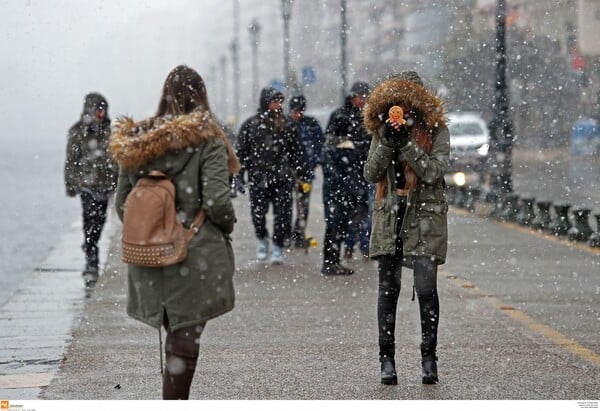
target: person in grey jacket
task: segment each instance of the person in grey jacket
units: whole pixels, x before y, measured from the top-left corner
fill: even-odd
[[[170,72],[165,82],[157,113],[149,119],[136,123],[125,117],[117,123],[110,142],[110,151],[120,167],[116,200],[117,214],[123,220],[125,201],[138,180],[156,169],[171,177],[176,189],[175,203],[177,214],[187,229],[201,208],[206,212],[206,219],[188,245],[187,259],[179,263],[164,267],[146,267],[128,264],[128,288],[127,313],[132,317],[159,330],[163,325],[167,332],[165,347],[166,359],[162,391],[163,399],[188,399],[189,393],[199,354],[199,339],[207,321],[231,311],[234,306],[235,293],[233,286],[234,258],[230,237],[236,220],[233,206],[229,194],[229,175],[238,173],[240,166],[232,146],[210,110],[204,81],[197,72],[186,66],[178,66]]]
[[[364,172],[366,180],[377,184],[372,216],[372,230],[370,242],[370,256],[378,261],[379,278],[377,311],[379,335],[379,352],[381,367],[381,383],[386,384],[397,384],[395,365],[395,323],[397,303],[401,284],[402,265],[413,269],[415,289],[418,297],[421,322],[421,359],[423,384],[433,384],[438,381],[436,348],[439,317],[439,302],[437,288],[437,266],[445,262],[448,238],[444,175],[448,166],[450,151],[449,136],[441,101],[424,87],[418,73],[410,71],[395,75],[377,85],[370,95],[365,106],[364,125],[373,136]],[[398,118],[392,115],[399,108],[403,111]]]
[[[111,121],[108,115],[108,101],[99,93],[89,93],[85,98],[83,110],[80,120],[71,127],[68,133],[64,171],[64,178],[66,193],[70,198],[79,195],[82,205],[84,242],[82,246],[86,259],[86,265],[83,274],[85,287],[91,287],[97,282],[99,267],[99,255],[98,244],[106,219],[107,207],[110,195],[116,189],[117,169],[107,152],[108,141],[111,133]]]

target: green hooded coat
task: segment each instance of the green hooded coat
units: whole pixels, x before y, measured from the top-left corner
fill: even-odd
[[[416,73],[405,73],[384,81],[376,86],[368,98],[364,111],[364,122],[367,129],[373,136],[367,161],[364,168],[364,176],[367,181],[377,183],[385,178],[387,190],[382,201],[373,203],[372,226],[370,245],[370,257],[396,254],[397,214],[397,197],[395,193],[395,164],[399,164],[401,160],[406,161],[418,177],[417,185],[409,194],[401,231],[403,245],[404,265],[412,267],[413,256],[427,256],[438,264],[443,264],[446,258],[448,237],[447,224],[447,204],[444,192],[444,175],[448,166],[450,152],[449,133],[446,125],[442,103],[423,86]],[[411,140],[404,146],[396,150],[381,143],[385,123],[389,108],[394,105],[399,105],[416,113],[416,118],[421,120],[427,130],[431,132],[433,144],[429,155]],[[416,132],[413,127],[410,133]]]
[[[117,123],[110,142],[110,151],[120,167],[116,199],[117,212],[122,221],[125,200],[139,178],[152,170],[160,170],[173,177],[173,182],[176,188],[176,208],[182,222],[187,228],[201,207],[206,211],[206,220],[189,245],[187,259],[179,264],[160,268],[152,268],[128,265],[128,298],[127,311],[130,316],[159,329],[167,316],[170,330],[196,325],[232,310],[234,306],[234,290],[233,285],[234,257],[229,234],[233,231],[235,219],[234,209],[229,196],[229,177],[234,159],[228,153],[225,134],[209,112],[196,111],[190,114],[164,118],[154,122],[135,123],[126,117]]]
[[[97,93],[90,93],[85,98],[83,110],[80,120],[69,129],[66,153],[66,159],[64,169],[64,178],[67,194],[74,195],[85,189],[93,193],[109,193],[115,191],[117,176],[117,167],[111,160],[107,150],[109,138],[111,133],[110,122],[108,114],[108,105],[105,98]],[[96,108],[100,105],[104,107],[106,114],[103,121],[98,124],[93,121]]]

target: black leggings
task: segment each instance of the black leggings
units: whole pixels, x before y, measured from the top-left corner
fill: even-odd
[[[185,400],[189,398],[189,393],[199,354],[199,340],[206,323],[183,328],[175,331],[167,331],[165,346],[166,362],[166,367],[163,378],[163,386],[162,391],[164,400],[175,399],[180,399]]]
[[[82,205],[83,223],[84,242],[82,248],[86,255],[86,263],[91,267],[97,268],[99,264],[98,249],[98,244],[106,219],[108,199],[98,199],[88,192],[82,192],[80,195]]]
[[[397,303],[401,287],[402,253],[401,247],[394,255],[387,255],[379,257],[378,262],[379,279],[377,312],[378,318],[380,357],[387,356],[393,358],[395,353],[395,328]],[[435,357],[437,341],[437,331],[439,319],[439,303],[437,291],[437,265],[428,257],[415,257],[414,262],[414,283],[418,299],[420,312],[422,341],[421,346],[421,353],[423,357]]]

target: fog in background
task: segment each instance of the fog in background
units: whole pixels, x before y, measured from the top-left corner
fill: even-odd
[[[280,0],[240,0],[238,25],[234,18],[234,0],[146,0],[136,3],[122,0],[3,0],[0,4],[0,12],[5,21],[0,30],[0,97],[0,119],[3,125],[0,139],[24,142],[48,141],[63,145],[68,128],[77,120],[81,112],[84,95],[91,91],[101,92],[108,99],[111,118],[126,114],[138,119],[152,115],[157,105],[162,84],[168,72],[178,64],[187,64],[200,72],[206,82],[213,111],[222,121],[231,121],[235,113],[233,70],[231,45],[237,29],[240,80],[238,124],[258,107],[258,102],[252,86],[252,45],[248,27],[255,19],[260,25],[258,44],[258,87],[263,88],[275,80],[283,81],[283,25]],[[380,2],[347,1],[347,88],[356,80],[373,82],[381,75],[402,67],[401,54],[421,55],[407,60],[402,68],[417,68],[430,78],[434,77],[430,68],[440,68],[440,42],[447,30],[447,26],[425,31],[426,21],[448,19],[455,0],[443,5],[427,0],[424,5],[410,0],[390,3]],[[290,26],[290,69],[298,84],[302,82],[300,70],[306,67],[315,67],[316,81],[313,85],[300,84],[301,91],[308,95],[308,109],[321,109],[320,121],[325,123],[328,113],[341,103],[342,96],[340,74],[340,0],[298,0],[293,3]],[[434,64],[422,64],[430,57]],[[407,30],[399,30],[398,26],[406,25]]]
[[[187,64],[199,71],[206,81],[213,111],[223,121],[231,121],[234,114],[234,72],[231,45],[238,38],[239,71],[239,123],[256,109],[258,99],[253,89],[252,44],[247,26],[256,19],[260,25],[258,43],[258,89],[283,78],[283,26],[280,0],[239,0],[239,20],[234,19],[234,0],[145,0],[141,2],[110,0],[2,0],[0,10],[4,20],[0,30],[0,115],[2,140],[64,142],[67,129],[79,118],[85,93],[98,90],[109,100],[111,117],[127,114],[139,119],[153,115],[166,74],[178,64]],[[494,2],[490,0],[433,0],[371,1],[347,0],[347,87],[358,80],[374,83],[390,73],[408,69],[418,70],[430,88],[442,92],[448,110],[479,111],[488,122],[493,117],[494,63]],[[507,5],[507,77],[517,145],[548,148],[567,145],[572,124],[580,116],[600,115],[600,56],[582,54],[577,47],[580,35],[594,33],[594,26],[577,26],[578,11],[572,0],[560,0],[556,2],[512,0]],[[302,91],[308,98],[308,111],[321,110],[321,123],[342,100],[340,35],[341,27],[340,0],[295,0],[292,7],[290,26],[290,70],[296,92]],[[316,81],[308,85],[302,78],[301,71],[313,67]]]
[[[78,118],[81,112],[84,94],[91,91],[99,91],[109,100],[109,114],[114,118],[125,113],[140,118],[153,114],[159,98],[162,84],[169,70],[182,62],[194,67],[206,78],[207,62],[215,60],[218,50],[227,46],[232,35],[218,36],[224,32],[232,32],[231,2],[212,0],[146,0],[139,2],[116,0],[90,1],[68,0],[3,0],[0,4],[0,14],[4,17],[0,31],[0,122],[2,126],[0,140],[27,142],[51,141],[61,145],[65,143],[67,130]]]

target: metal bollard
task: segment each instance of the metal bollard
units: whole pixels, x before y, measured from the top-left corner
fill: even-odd
[[[571,205],[567,204],[561,204],[559,205],[554,205],[554,208],[556,216],[552,222],[550,228],[551,233],[556,236],[566,235],[568,231],[571,227],[568,217],[568,213]]]
[[[588,241],[588,246],[596,248],[600,248],[600,214],[593,214],[596,219],[596,223],[597,231],[593,233],[590,237]]]
[[[534,208],[535,198],[531,197],[527,198],[522,198],[519,204],[519,210],[516,216],[516,221],[520,224],[524,226],[531,226],[533,221],[535,217],[535,213]]]
[[[532,228],[545,231],[550,230],[551,222],[551,214],[550,209],[553,204],[549,201],[541,201],[537,203],[537,209],[538,211],[534,219],[531,224]]]
[[[465,203],[465,208],[470,211],[473,212],[475,211],[475,205],[477,201],[480,197],[482,191],[480,187],[476,186],[469,186],[467,190],[467,199]]]
[[[447,185],[446,188],[445,192],[446,196],[446,200],[448,204],[454,204],[454,200],[456,195],[456,186],[454,185]]]
[[[593,231],[589,225],[589,217],[591,210],[584,208],[576,208],[572,210],[574,222],[573,226],[569,229],[567,234],[569,240],[574,241],[587,241],[592,235]]]
[[[454,203],[455,206],[459,208],[465,208],[465,204],[467,200],[467,196],[466,187],[464,186],[457,186],[455,194]]]
[[[503,208],[504,199],[496,193],[492,193],[488,192],[485,196],[485,201],[492,204],[492,209],[490,212],[489,217],[496,219],[499,219],[502,212]]]
[[[518,194],[514,193],[509,193],[505,195],[503,206],[503,210],[499,217],[501,220],[515,222],[516,220],[516,216],[518,212],[518,202],[519,198]]]

